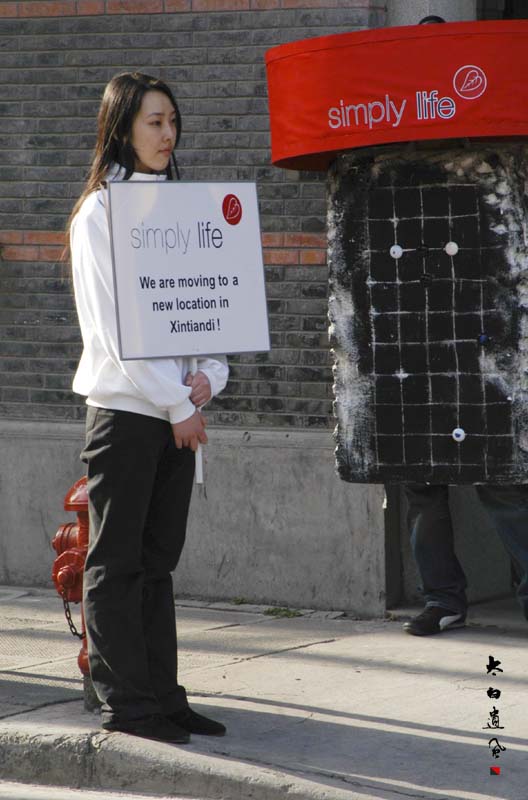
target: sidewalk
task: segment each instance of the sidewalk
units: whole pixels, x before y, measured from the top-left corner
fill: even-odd
[[[181,676],[195,708],[226,723],[229,733],[223,738],[194,737],[188,746],[167,745],[100,730],[96,715],[83,710],[82,684],[76,663],[79,644],[69,633],[60,600],[54,591],[0,587],[0,780],[0,798],[16,797],[7,781],[100,790],[102,800],[117,792],[206,800],[370,800],[416,798],[423,800],[528,799],[528,661],[527,656],[528,628],[513,600],[472,607],[468,627],[425,639],[403,634],[400,619],[357,621],[336,613],[306,611],[294,618],[268,616],[263,607],[185,602],[177,606]],[[504,671],[493,677],[485,674],[490,653]],[[505,749],[494,759],[487,744],[494,735]],[[486,730],[492,708],[498,709],[500,729]],[[502,690],[499,700],[487,697],[489,685]],[[501,766],[500,776],[490,776],[490,766]],[[401,610],[392,617],[407,617],[412,611]],[[56,800],[69,796],[56,790]],[[54,798],[42,790],[41,797]]]

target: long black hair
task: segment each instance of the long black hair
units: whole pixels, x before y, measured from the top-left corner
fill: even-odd
[[[103,186],[110,166],[116,162],[125,169],[124,179],[128,180],[134,171],[136,158],[131,139],[132,125],[140,109],[143,98],[148,91],[162,92],[170,100],[176,115],[176,147],[180,139],[182,128],[181,115],[176,101],[169,87],[161,80],[139,72],[117,74],[110,80],[105,89],[98,115],[98,135],[91,167],[84,190],[73,208],[68,224],[68,232],[72,221],[86,197]],[[166,170],[167,179],[179,178],[178,168],[173,152]]]

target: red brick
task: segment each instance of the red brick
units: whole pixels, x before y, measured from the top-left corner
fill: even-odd
[[[318,249],[319,250],[313,250],[308,249],[300,251],[300,263],[306,265],[311,264],[322,265],[326,264],[326,251]]]
[[[66,239],[65,233],[61,231],[26,231],[24,234],[24,244],[60,245],[64,246]]]
[[[76,15],[76,9],[74,0],[62,0],[59,2],[39,2],[30,0],[25,2],[19,2],[19,17],[41,17],[64,16],[72,16]]]
[[[169,13],[174,12],[183,12],[191,10],[191,0],[164,0],[165,4],[165,12]]]
[[[284,233],[266,233],[262,233],[262,247],[281,247],[284,243]]]
[[[39,247],[35,246],[9,245],[2,248],[2,258],[6,261],[39,261]]]
[[[13,244],[22,244],[24,240],[24,231],[1,230],[0,233],[0,245]]]
[[[268,265],[297,265],[299,262],[299,252],[295,249],[271,249],[264,251],[264,263]]]
[[[107,0],[107,13],[112,14],[124,14],[159,13],[163,12],[163,0]]]
[[[316,247],[326,248],[326,237],[324,234],[312,233],[286,233],[284,241],[285,246]]]
[[[0,2],[0,17],[14,17],[18,16],[18,2]]]
[[[246,10],[250,8],[249,0],[192,0],[192,11],[227,11]]]
[[[64,246],[40,246],[38,249],[38,260],[44,262],[54,261],[53,262],[61,260],[64,250]]]
[[[333,8],[342,6],[342,0],[281,0],[281,4],[282,8]]]
[[[78,15],[99,15],[105,13],[105,5],[104,0],[77,0],[77,11]]]
[[[250,0],[252,9],[260,10],[264,10],[275,9],[280,8],[280,0]]]

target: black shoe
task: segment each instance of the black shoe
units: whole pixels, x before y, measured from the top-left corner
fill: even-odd
[[[190,736],[188,730],[182,728],[162,714],[153,714],[138,719],[118,721],[110,721],[102,723],[102,729],[109,731],[117,731],[144,738],[165,742],[184,744],[190,742]]]
[[[404,623],[403,628],[407,633],[414,635],[423,636],[435,634],[439,633],[449,628],[463,627],[465,624],[466,613],[457,613],[440,607],[432,606],[427,606],[423,612],[410,621]]]
[[[166,718],[189,733],[201,735],[222,736],[226,733],[226,728],[223,724],[199,714],[190,708],[189,708],[166,715]]]

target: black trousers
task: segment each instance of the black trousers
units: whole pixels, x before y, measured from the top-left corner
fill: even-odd
[[[186,691],[177,681],[177,637],[171,571],[176,567],[183,548],[194,473],[194,453],[188,448],[176,449],[169,422],[138,414],[90,407],[87,412],[86,445],[80,458],[87,463],[89,504],[90,540],[84,575],[84,607],[90,668],[95,689],[102,703],[102,716],[105,721],[131,719],[154,713],[169,713],[187,707]]]
[[[425,605],[442,607],[460,613],[465,613],[467,607],[465,574],[455,552],[453,530],[447,485],[410,484],[403,487],[409,504],[408,519],[412,550],[421,576]],[[476,485],[475,488],[482,504],[495,526],[496,531],[515,566],[518,575],[517,598],[528,620],[528,485]],[[472,534],[477,537],[479,532],[475,530]]]

